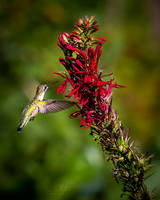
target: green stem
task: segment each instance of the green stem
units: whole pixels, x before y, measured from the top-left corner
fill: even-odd
[[[123,192],[121,196],[128,196],[128,200],[152,200],[151,196],[147,190],[145,184],[144,186],[145,173],[150,167],[151,156],[147,158],[145,154],[142,154],[137,151],[133,144],[130,137],[128,137],[128,132],[124,133],[121,123],[113,109],[110,113],[110,118],[107,122],[103,124],[103,128],[98,128],[95,126],[91,126],[91,134],[98,142],[101,146],[103,151],[106,156],[107,160],[112,162],[113,166],[113,175],[117,183],[121,183],[123,186]]]

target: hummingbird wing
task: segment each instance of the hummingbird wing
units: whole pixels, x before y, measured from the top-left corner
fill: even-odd
[[[76,104],[74,103],[76,102],[73,102],[65,100],[43,100],[46,104],[46,106],[41,109],[40,108],[40,113],[53,113],[58,112],[62,110],[64,110]]]

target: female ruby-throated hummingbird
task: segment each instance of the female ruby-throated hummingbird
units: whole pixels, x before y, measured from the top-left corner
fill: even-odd
[[[39,85],[37,88],[36,93],[33,99],[25,108],[22,113],[19,124],[17,130],[19,132],[26,126],[29,121],[34,119],[36,114],[41,113],[54,113],[68,108],[76,104],[77,103],[65,100],[43,100],[45,93],[50,85],[51,85],[57,82],[55,82],[50,84]]]

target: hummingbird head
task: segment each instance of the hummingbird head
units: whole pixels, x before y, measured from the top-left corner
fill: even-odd
[[[36,93],[36,98],[37,96],[39,100],[43,100],[45,92],[47,91],[48,87],[58,82],[52,82],[54,83],[46,84],[42,84],[38,85]]]

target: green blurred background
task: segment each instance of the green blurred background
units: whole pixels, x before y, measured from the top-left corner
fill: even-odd
[[[100,148],[89,135],[89,130],[84,130],[79,127],[79,120],[68,118],[69,114],[73,112],[75,108],[55,114],[38,115],[35,120],[28,125],[21,134],[16,133],[17,126],[22,110],[35,91],[35,87],[40,83],[48,83],[54,80],[62,81],[51,73],[64,70],[58,59],[63,54],[57,46],[58,35],[64,31],[69,33],[73,30],[72,26],[79,17],[95,15],[101,28],[96,36],[108,39],[103,48],[100,67],[105,67],[105,73],[114,72],[114,76],[118,83],[126,85],[125,89],[114,90],[113,106],[117,111],[125,127],[129,127],[131,136],[142,151],[148,151],[155,154],[152,171],[153,175],[145,181],[152,193],[160,193],[160,106],[159,102],[160,96],[160,11],[160,2],[156,0],[113,0],[80,0],[56,0],[0,0],[0,82],[1,96],[0,101],[1,105],[0,120],[1,125],[0,134],[0,200],[17,200],[21,199],[48,200],[93,200],[97,199],[104,200],[116,200],[120,199],[121,186],[115,183],[111,174],[112,166],[106,162]],[[56,87],[51,87],[46,94],[46,98],[64,98],[56,94]]]

